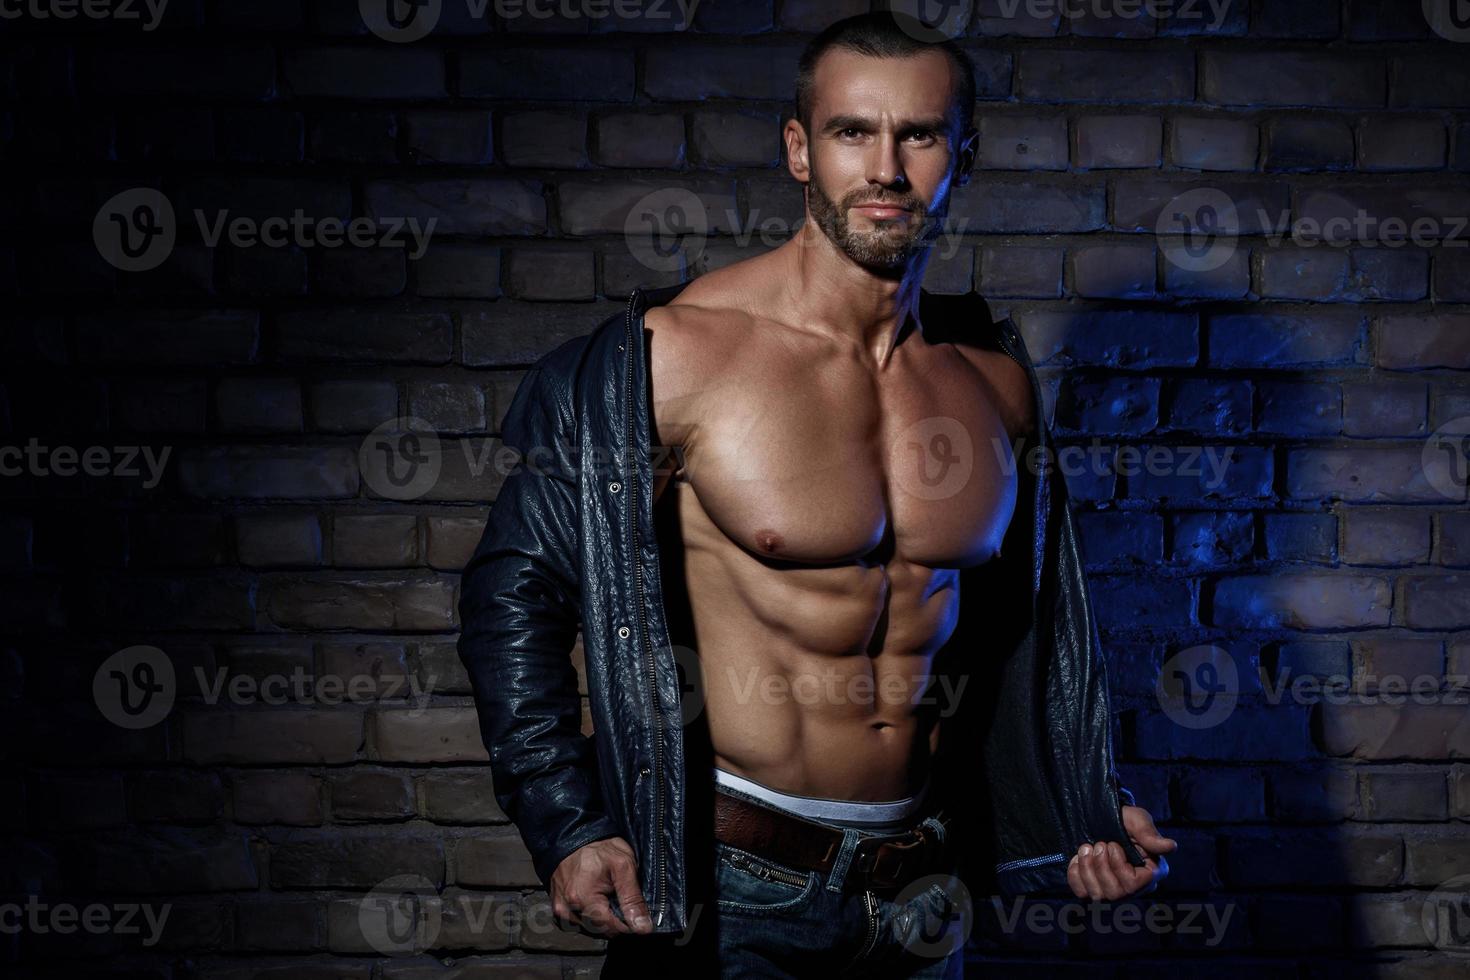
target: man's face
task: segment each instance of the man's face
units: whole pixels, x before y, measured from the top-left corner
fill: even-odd
[[[823,233],[854,261],[874,271],[900,272],[939,235],[949,204],[958,148],[951,143],[950,103],[956,80],[948,57],[934,50],[900,58],[875,58],[840,49],[827,52],[816,65],[807,152],[809,213]]]

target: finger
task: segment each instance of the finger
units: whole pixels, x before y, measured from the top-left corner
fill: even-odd
[[[1067,871],[1067,881],[1074,895],[1078,898],[1087,898],[1086,886],[1081,876],[1079,857],[1075,854],[1069,863]]]
[[[1092,853],[1083,859],[1092,865],[1092,874],[1098,885],[1098,892],[1096,898],[1107,900],[1112,898],[1118,893],[1118,879],[1113,876],[1112,870],[1108,865],[1109,860],[1107,845],[1099,841],[1092,844]]]
[[[1086,897],[1092,900],[1097,900],[1101,898],[1103,889],[1097,878],[1095,863],[1095,850],[1091,844],[1082,844],[1078,852],[1078,871],[1086,892]]]
[[[633,932],[646,934],[652,932],[653,926],[645,901],[638,882],[635,861],[629,860],[615,863],[611,870],[612,883],[623,918]]]
[[[631,932],[631,928],[615,915],[606,897],[602,895],[596,895],[583,908],[580,913],[583,926],[603,936],[619,935]]]
[[[1111,841],[1106,844],[1107,849],[1108,865],[1112,876],[1119,882],[1120,886],[1126,889],[1125,894],[1133,890],[1127,887],[1135,877],[1136,868],[1129,862],[1126,852],[1121,844]]]

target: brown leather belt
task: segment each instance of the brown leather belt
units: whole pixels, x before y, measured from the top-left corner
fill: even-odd
[[[837,858],[844,838],[843,831],[765,806],[722,791],[715,792],[715,838],[722,843],[793,868],[829,873]],[[930,827],[923,825],[924,816],[915,816],[916,826],[897,834],[862,838],[856,845],[845,882],[851,887],[881,891],[899,889],[921,876],[949,870],[944,844]],[[942,812],[933,814],[949,833],[951,829],[949,818]]]

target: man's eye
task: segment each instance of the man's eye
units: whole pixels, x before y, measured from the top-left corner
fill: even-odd
[[[920,142],[926,142],[932,140],[935,134],[931,131],[914,131],[909,134],[909,139]]]
[[[845,138],[855,137],[862,134],[854,128],[849,127],[839,131],[839,136]]]

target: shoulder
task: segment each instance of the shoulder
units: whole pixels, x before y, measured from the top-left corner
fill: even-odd
[[[1014,439],[1032,433],[1036,426],[1035,395],[1026,368],[1004,352],[966,344],[956,344],[956,349],[973,367],[997,410],[1009,435]]]

